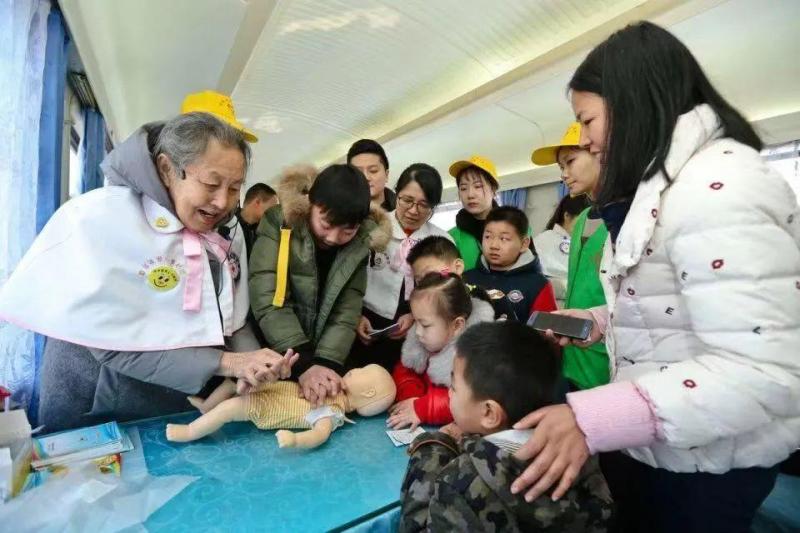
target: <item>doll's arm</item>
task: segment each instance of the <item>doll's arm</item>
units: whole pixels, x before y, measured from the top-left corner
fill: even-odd
[[[285,430],[278,430],[276,434],[280,448],[292,448],[292,447],[309,449],[317,447],[327,441],[333,430],[333,423],[330,417],[326,417],[319,420],[315,423],[312,429],[296,433]]]
[[[187,398],[190,404],[199,410],[200,412],[205,414],[224,401],[236,395],[236,383],[227,377],[206,399],[201,398],[198,396],[190,396]]]
[[[188,425],[176,424],[167,424],[166,433],[168,441],[181,442],[186,442],[199,439],[216,431],[228,422],[248,420],[248,398],[238,396],[227,399]]]

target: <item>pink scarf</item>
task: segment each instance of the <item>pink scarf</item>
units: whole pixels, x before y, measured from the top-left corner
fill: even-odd
[[[407,261],[407,257],[410,251],[420,240],[407,236],[402,242],[400,246],[391,259],[390,266],[395,272],[400,271],[403,273],[405,282],[405,299],[408,300],[414,287],[414,281],[413,272]]]
[[[200,234],[186,228],[182,229],[183,249],[187,267],[187,276],[184,289],[183,310],[188,311],[199,312],[201,308],[203,274],[204,270],[203,241],[207,243],[221,263],[225,263],[231,244],[215,231],[208,232]],[[231,271],[232,278],[236,277],[231,262],[227,261],[228,267]]]

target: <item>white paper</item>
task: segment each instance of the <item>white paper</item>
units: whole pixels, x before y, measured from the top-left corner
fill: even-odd
[[[178,475],[153,477],[147,473],[138,432],[135,428],[128,433],[135,447],[133,451],[123,454],[123,476],[117,477],[112,474],[100,474],[93,462],[71,466],[68,473],[62,478],[51,478],[47,483],[23,493],[0,508],[0,524],[14,524],[14,532],[91,532],[95,533],[120,531],[143,523],[153,513],[198,478],[190,476]]]
[[[13,486],[13,464],[10,449],[8,448],[0,448],[0,505],[2,505],[2,501],[10,498]]]
[[[369,333],[369,338],[375,338],[387,336],[395,332],[400,327],[399,323],[395,323],[391,325],[379,330],[374,330]]]
[[[410,445],[416,437],[424,433],[422,428],[418,427],[413,432],[409,429],[393,430],[387,430],[386,433],[396,447]]]
[[[516,452],[523,444],[529,440],[533,433],[533,429],[525,429],[519,430],[511,429],[488,435],[484,438],[488,441],[494,444],[500,448],[510,453]]]

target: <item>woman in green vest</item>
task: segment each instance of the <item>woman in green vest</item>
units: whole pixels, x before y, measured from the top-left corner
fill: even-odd
[[[589,207],[578,216],[573,228],[570,247],[567,291],[564,309],[588,309],[606,304],[599,276],[599,266],[608,232],[599,214],[592,214],[593,208]],[[586,194],[591,200],[599,180],[600,166],[595,157],[579,146],[580,123],[573,123],[567,130],[559,144],[536,149],[531,156],[534,164],[541,165],[558,164],[562,172],[562,179],[569,189],[570,196]],[[609,383],[609,363],[605,345],[602,341],[586,348],[569,345],[563,349],[563,372],[573,388],[586,389]]]
[[[458,213],[456,219],[456,227],[452,228],[449,232],[457,247],[464,262],[465,271],[476,267],[481,255],[481,244],[485,220],[492,208],[497,206],[494,198],[498,188],[497,173],[494,163],[487,158],[478,155],[474,155],[468,159],[455,162],[449,167],[449,173],[455,178],[463,208]]]

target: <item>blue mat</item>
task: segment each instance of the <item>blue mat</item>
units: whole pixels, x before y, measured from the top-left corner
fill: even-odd
[[[775,487],[758,512],[753,523],[751,530],[755,533],[761,533],[796,532],[800,531],[800,477],[779,474]]]
[[[249,423],[230,423],[214,434],[193,443],[181,444],[168,442],[165,437],[166,422],[188,423],[198,414],[185,414],[128,424],[138,427],[150,475],[186,474],[201,477],[149,518],[145,525],[149,531],[191,532],[204,531],[324,531],[344,527],[357,527],[363,522],[372,532],[384,513],[395,521],[401,482],[407,463],[405,448],[395,448],[385,433],[385,417],[357,418],[357,423],[337,429],[328,442],[313,451],[279,450],[273,431],[260,431]]]

